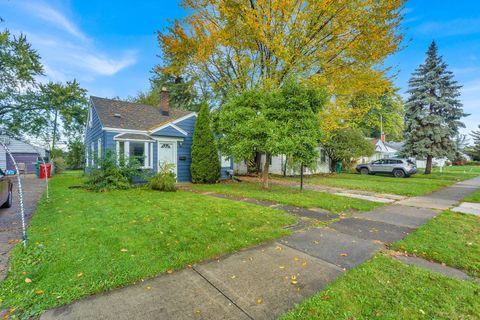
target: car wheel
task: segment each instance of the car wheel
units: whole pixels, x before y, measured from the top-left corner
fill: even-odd
[[[361,168],[360,171],[361,174],[364,175],[368,175],[369,173],[369,169],[367,168]]]
[[[394,176],[398,178],[404,178],[406,176],[404,171],[400,169],[397,169],[393,171]]]
[[[0,207],[4,208],[10,208],[12,205],[12,191],[10,188],[8,195],[7,201]]]

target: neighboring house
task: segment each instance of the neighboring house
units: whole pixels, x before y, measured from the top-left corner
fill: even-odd
[[[149,170],[153,173],[158,172],[160,163],[169,163],[175,165],[173,170],[177,177],[177,182],[186,182],[191,181],[190,167],[191,163],[191,147],[195,123],[197,116],[195,112],[173,109],[169,107],[168,93],[165,88],[161,90],[161,102],[159,107],[96,97],[90,97],[90,104],[88,115],[85,139],[85,150],[86,172],[97,165],[94,161],[99,157],[104,157],[107,150],[111,150],[116,155],[122,157],[137,157],[142,159],[141,168]],[[224,179],[227,175],[227,171],[232,168],[230,159],[222,159],[222,169],[221,174]]]
[[[361,157],[358,161],[358,163],[369,163],[376,160],[396,157],[403,147],[403,143],[391,142],[386,142],[383,135],[381,139],[373,138],[367,138],[375,147],[375,151],[373,155],[369,157]]]
[[[359,159],[358,163],[368,163],[377,160],[381,159],[399,157],[400,153],[403,149],[404,143],[402,142],[389,142],[385,141],[385,134],[380,139],[374,138],[368,138],[375,146],[375,152],[372,156],[368,157],[363,157]],[[446,165],[447,159],[445,158],[433,158],[433,165],[436,166],[442,167]],[[415,161],[417,168],[426,168],[426,159],[420,159],[410,158]]]
[[[0,138],[7,147],[14,157],[17,164],[24,163],[26,169],[26,173],[35,173],[35,165],[39,157],[48,157],[49,153],[46,149],[32,145],[17,139],[12,138],[7,136],[1,135]],[[0,147],[0,168],[3,170],[15,170],[13,162],[3,147]]]
[[[291,176],[300,174],[300,168],[293,168],[288,165],[288,160],[286,155],[273,156],[270,163],[269,172],[273,174]],[[329,173],[329,159],[324,150],[319,145],[318,149],[319,155],[315,168],[304,168],[304,174],[308,175],[322,173]],[[242,161],[234,164],[234,173],[240,175],[247,174],[247,167],[246,162]],[[265,155],[262,155],[261,160],[261,168],[263,168],[265,161]]]

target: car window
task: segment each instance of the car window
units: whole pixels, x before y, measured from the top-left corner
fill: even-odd
[[[380,160],[374,161],[373,164],[383,164],[384,162],[384,160],[382,159]]]

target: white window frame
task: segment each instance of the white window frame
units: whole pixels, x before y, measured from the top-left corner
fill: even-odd
[[[98,138],[97,143],[97,156],[99,159],[102,155],[102,138]]]
[[[93,167],[95,164],[95,149],[94,142],[91,142],[91,166]]]
[[[144,144],[144,159],[143,166],[139,167],[142,169],[152,169],[153,167],[153,141],[137,140],[129,139],[131,140],[117,139],[116,142],[116,152],[119,157],[120,153],[120,142],[124,142],[124,155],[125,159],[128,159],[130,151],[130,142],[143,142]]]

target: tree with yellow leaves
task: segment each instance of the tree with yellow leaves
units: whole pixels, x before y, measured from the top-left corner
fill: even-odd
[[[290,75],[298,75],[326,89],[334,98],[323,114],[329,127],[337,127],[338,115],[352,117],[359,111],[346,107],[353,94],[381,94],[390,87],[390,81],[386,75],[387,67],[383,66],[384,59],[398,50],[402,37],[400,30],[401,10],[404,0],[183,0],[182,5],[190,14],[181,20],[177,20],[164,32],[158,32],[159,43],[163,53],[164,64],[156,69],[162,73],[178,76],[186,75],[198,80],[201,87],[224,98],[232,88],[238,92],[253,88],[275,89],[280,87]],[[205,88],[204,80],[209,80]]]

